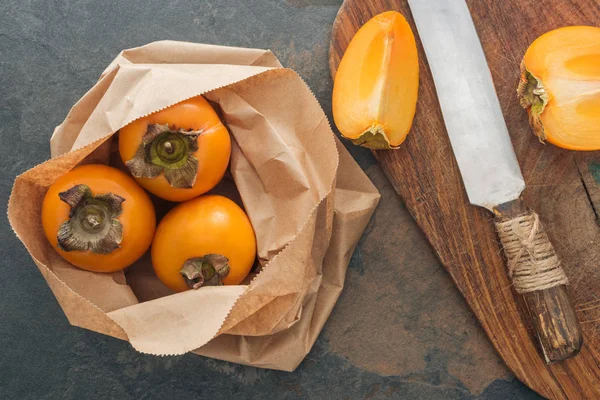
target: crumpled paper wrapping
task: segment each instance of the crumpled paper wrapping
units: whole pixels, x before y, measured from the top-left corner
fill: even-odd
[[[96,85],[77,102],[61,125],[56,128],[51,140],[51,159],[16,177],[8,208],[9,221],[51,288],[71,324],[126,340],[138,351],[158,355],[182,354],[190,351],[210,357],[260,367],[293,371],[311,348],[341,292],[349,260],[379,200],[379,193],[333,134],[326,117],[310,90],[294,71],[284,68],[270,51],[165,41],[122,51],[103,73]],[[133,120],[200,94],[215,103],[233,138],[230,172],[244,206],[256,231],[261,270],[247,285],[211,287],[176,294],[168,291],[154,275],[148,254],[127,270],[108,274],[93,273],[76,268],[60,258],[43,236],[40,212],[44,193],[57,177],[79,164],[108,161],[114,149],[115,132]],[[163,203],[156,203],[159,213]]]

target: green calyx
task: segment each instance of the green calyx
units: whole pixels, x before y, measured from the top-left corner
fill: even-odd
[[[201,135],[199,131],[177,129],[169,127],[169,125],[149,124],[136,153],[132,159],[125,163],[134,177],[139,178],[155,178],[162,173],[171,186],[177,188],[191,188],[195,184],[198,168],[198,161],[192,154],[198,150],[197,137]]]
[[[549,100],[549,95],[540,79],[536,77],[526,69],[526,68],[523,62],[521,65],[521,78],[517,89],[517,93],[521,106],[528,111],[530,124],[533,129],[535,134],[542,143],[546,138],[545,130],[542,123],[541,116]]]
[[[541,115],[548,101],[548,95],[540,80],[528,71],[525,69],[522,79],[519,84],[517,91],[520,102],[523,107],[531,110],[531,112],[537,115]]]
[[[184,264],[180,272],[184,278],[189,287],[193,289],[198,289],[203,286],[222,286],[222,281],[229,273],[230,269],[228,260],[225,256],[217,254],[209,254],[202,257],[189,258]]]
[[[122,203],[125,199],[112,193],[97,195],[93,195],[88,186],[79,184],[64,192],[59,193],[59,198],[71,207],[68,220],[61,224],[57,233],[58,247],[64,251],[90,251],[100,254],[108,254],[120,247],[123,231],[122,225],[118,218],[122,212]]]
[[[366,130],[357,138],[350,140],[356,145],[357,145],[375,150],[384,150],[395,149],[399,146],[392,146],[383,128],[379,125],[373,125]]]

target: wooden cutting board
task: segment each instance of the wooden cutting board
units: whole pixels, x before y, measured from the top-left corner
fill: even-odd
[[[531,334],[531,330],[508,280],[489,211],[469,204],[447,136],[430,71],[407,2],[403,0],[345,0],[334,23],[330,49],[330,68],[333,75],[350,40],[361,25],[378,13],[389,10],[399,11],[406,17],[416,35],[420,59],[420,86],[416,117],[410,134],[399,150],[374,152],[376,158],[431,244],[434,250],[477,317],[498,352],[515,375],[535,391],[548,398],[600,398],[600,231],[597,214],[600,210],[600,153],[567,151],[539,143],[530,130],[526,113],[520,106],[516,96],[520,60],[529,44],[546,31],[565,25],[600,25],[600,2],[590,0],[539,0],[533,1],[467,0],[490,67],[503,111],[527,185],[523,198],[539,213],[558,252],[570,281],[570,292],[584,331],[584,347],[579,355],[567,361],[546,365]]]

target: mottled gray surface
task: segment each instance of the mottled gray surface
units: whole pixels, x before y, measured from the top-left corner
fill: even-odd
[[[346,289],[313,350],[295,373],[256,369],[190,355],[163,358],[138,354],[126,342],[70,326],[33,262],[2,216],[0,256],[3,260],[0,287],[0,399],[10,399],[266,398],[366,398],[481,399],[536,398],[535,394],[514,379],[502,365],[470,312],[435,258],[418,229],[380,171],[369,152],[352,147],[351,152],[384,194],[382,202],[350,264]],[[306,79],[329,115],[331,83],[327,66],[327,52],[330,28],[341,0],[299,0],[121,1],[0,1],[0,130],[3,141],[0,151],[2,173],[0,196],[5,205],[15,176],[49,157],[48,141],[54,126],[60,123],[73,103],[93,84],[109,61],[122,49],[137,46],[154,40],[169,39],[272,49],[285,65],[295,68]]]

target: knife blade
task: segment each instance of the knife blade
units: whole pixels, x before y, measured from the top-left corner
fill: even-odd
[[[567,279],[546,233],[542,230],[537,214],[527,209],[520,199],[525,183],[512,144],[481,43],[465,0],[408,0],[432,74],[445,125],[470,203],[488,209],[496,214],[496,224],[516,292],[523,296],[543,353],[547,362],[562,360],[578,353],[582,343],[580,327],[566,288]]]
[[[409,2],[430,66],[447,130],[470,202],[489,209],[520,197],[525,185],[510,139],[487,62],[465,1],[447,0],[413,0]]]

